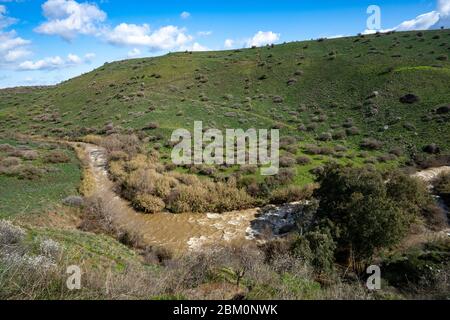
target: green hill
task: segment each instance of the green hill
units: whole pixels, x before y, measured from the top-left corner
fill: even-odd
[[[143,129],[150,123],[157,123],[157,130],[145,131],[147,135],[166,137],[176,128],[192,128],[194,120],[202,120],[205,127],[226,128],[281,128],[281,136],[297,137],[297,141],[283,140],[288,156],[309,157],[298,171],[297,182],[311,180],[310,171],[329,158],[333,158],[340,162],[371,163],[381,166],[394,165],[421,154],[425,146],[435,144],[446,154],[450,146],[449,112],[450,94],[450,65],[448,60],[450,30],[393,33],[289,43],[280,45],[230,51],[173,53],[160,57],[120,61],[106,64],[100,68],[52,87],[20,88],[0,90],[0,132],[18,131],[30,133],[77,137],[90,133],[101,133],[107,130]]]

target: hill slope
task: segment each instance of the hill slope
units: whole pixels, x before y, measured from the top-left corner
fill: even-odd
[[[0,132],[18,131],[64,136],[77,136],[92,132],[102,132],[108,122],[117,127],[141,130],[151,122],[159,123],[156,133],[166,137],[176,128],[192,128],[194,120],[202,120],[205,127],[261,128],[280,127],[283,136],[293,136],[320,147],[338,147],[331,156],[341,161],[397,164],[406,158],[385,156],[390,149],[396,155],[404,154],[407,158],[421,152],[424,146],[435,143],[446,154],[449,148],[450,65],[448,61],[450,30],[397,33],[290,43],[269,47],[217,52],[175,53],[160,57],[121,61],[107,64],[91,72],[52,87],[6,89],[0,91]],[[300,150],[287,150],[297,156],[307,153],[316,155],[303,171],[303,178],[308,179],[309,171],[324,160],[309,148]],[[361,141],[369,137],[382,142],[382,146],[370,143],[364,147],[369,150],[358,159]],[[410,104],[399,101],[408,93],[419,100]]]

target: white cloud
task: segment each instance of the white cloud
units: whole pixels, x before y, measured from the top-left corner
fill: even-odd
[[[141,25],[121,23],[112,30],[106,33],[106,39],[110,44],[122,46],[143,46],[147,47],[151,50],[157,51],[160,50],[168,50],[181,47],[186,45],[193,40],[193,37],[187,34],[185,29],[170,25],[162,27],[156,30],[152,31],[148,24]]]
[[[84,59],[86,63],[90,63],[95,59],[96,55],[95,53],[87,53],[86,55],[85,53]]]
[[[401,24],[394,28],[394,30],[400,31],[417,30],[426,30],[430,28],[436,24],[440,19],[440,13],[436,11],[431,12],[420,15],[413,19],[402,22]]]
[[[212,35],[213,32],[211,31],[201,31],[197,32],[197,35],[200,36],[208,36]]]
[[[234,45],[234,40],[230,39],[226,39],[224,43],[224,47],[230,49],[228,48],[232,48]]]
[[[180,47],[180,50],[195,51],[210,51],[210,49],[209,48],[202,45],[197,42],[196,42],[191,45],[185,46]]]
[[[44,70],[57,69],[61,67],[64,63],[63,59],[58,56],[54,56],[56,57],[50,57],[40,60],[34,62],[30,60],[25,61],[19,64],[19,69],[22,70]]]
[[[69,54],[67,60],[69,62],[74,64],[78,64],[82,62],[81,58],[78,56],[74,54]]]
[[[17,34],[15,30],[7,31],[2,30],[8,27],[17,22],[17,19],[13,18],[7,16],[7,9],[4,5],[0,5],[0,65],[9,64],[15,62],[28,56],[32,53],[26,48],[31,42],[20,37]]]
[[[182,19],[186,19],[190,17],[192,15],[188,12],[185,11],[181,13],[180,16]]]
[[[52,70],[61,69],[74,66],[79,65],[83,63],[89,63],[92,58],[96,56],[92,52],[85,55],[84,59],[82,59],[77,55],[73,54],[69,54],[65,60],[59,56],[49,57],[35,61],[28,60],[23,62],[18,65],[18,70],[24,71],[45,70]]]
[[[4,56],[4,60],[7,62],[15,62],[19,60],[27,57],[31,55],[33,53],[27,49],[19,48],[18,49],[8,50]]]
[[[36,32],[51,35],[58,35],[66,40],[71,40],[78,34],[92,35],[97,33],[99,31],[100,23],[105,21],[107,16],[105,12],[99,9],[96,4],[84,3],[79,3],[73,0],[47,0],[42,6],[43,13],[47,20],[35,29]]]
[[[30,44],[30,41],[17,36],[16,32],[15,31],[12,31],[8,32],[0,32],[0,53],[15,49],[19,47],[26,46],[24,45]]]
[[[6,28],[17,22],[17,19],[6,16],[7,12],[6,6],[2,5],[0,5],[0,29]]]
[[[423,30],[434,29],[441,27],[441,26],[448,27],[450,26],[450,0],[438,0],[437,3],[436,10],[425,13],[418,16],[413,19],[405,21],[393,28],[389,29],[378,30],[379,32],[398,31]],[[376,32],[377,30],[365,30],[363,34],[371,34]]]
[[[448,0],[439,0],[438,2],[437,9],[438,11],[444,18],[450,15],[450,1]]]
[[[128,52],[128,57],[133,58],[141,55],[141,50],[137,49],[139,48],[134,48],[134,49]]]
[[[280,34],[279,33],[275,33],[271,31],[264,32],[262,31],[258,31],[252,38],[247,41],[247,45],[248,47],[255,46],[262,46],[268,44],[272,44],[279,40],[280,36]]]

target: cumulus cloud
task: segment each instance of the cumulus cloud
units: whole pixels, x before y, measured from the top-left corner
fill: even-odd
[[[2,5],[0,5],[0,29],[6,28],[16,23],[17,21],[17,19],[6,16],[7,12],[6,6]]]
[[[7,62],[15,62],[22,59],[27,57],[31,55],[33,53],[32,52],[26,49],[22,48],[16,48],[18,49],[8,50],[4,56],[4,60]]]
[[[183,49],[187,47],[200,50],[200,49],[206,49],[197,43],[192,43],[195,38],[187,33],[186,29],[171,25],[164,26],[152,30],[148,24],[141,24],[121,23],[112,27],[106,24],[107,14],[98,7],[95,3],[81,2],[74,0],[47,0],[42,6],[43,14],[47,20],[34,29],[35,32],[43,34],[59,36],[66,40],[71,40],[79,34],[95,36],[114,46],[145,47],[152,51],[158,51],[178,49]],[[190,12],[182,12],[180,17],[185,18],[190,17]],[[203,36],[211,34],[209,33],[198,33]],[[136,52],[132,50],[131,55]]]
[[[95,54],[89,53],[85,55],[84,59],[80,58],[77,54],[69,54],[65,59],[58,56],[49,57],[35,61],[28,60],[23,62],[18,65],[18,70],[24,71],[47,70],[52,70],[61,69],[74,66],[79,65],[83,63],[90,63],[91,59],[95,57]]]
[[[7,16],[7,10],[4,5],[0,5],[0,65],[12,63],[24,58],[30,55],[31,53],[27,48],[31,41],[23,39],[17,35],[16,31],[13,30],[9,31],[4,31],[4,29],[8,27],[17,22],[17,19],[13,18]]]
[[[64,61],[61,57],[57,56],[53,57],[50,57],[40,60],[34,62],[30,60],[25,61],[19,64],[19,69],[22,70],[44,70],[57,69],[61,67],[64,63]]]
[[[193,37],[187,34],[185,29],[170,25],[162,27],[153,31],[150,28],[148,24],[139,25],[133,24],[121,23],[112,30],[106,33],[106,40],[111,44],[121,46],[143,46],[148,48],[153,51],[168,50],[185,46],[193,40]]]
[[[73,0],[48,0],[42,5],[43,15],[46,17],[47,21],[38,26],[35,31],[39,33],[51,35],[57,35],[66,40],[72,40],[77,34],[92,35],[99,32],[100,24],[105,21],[107,16],[105,12],[99,9],[96,4],[86,3],[79,3]]]
[[[182,19],[186,19],[190,17],[192,15],[188,12],[185,11],[181,13],[180,16]]]
[[[268,44],[272,44],[279,40],[280,39],[280,35],[279,33],[275,33],[271,31],[264,32],[262,31],[258,31],[252,38],[248,39],[247,44],[248,47],[255,46],[262,46]]]

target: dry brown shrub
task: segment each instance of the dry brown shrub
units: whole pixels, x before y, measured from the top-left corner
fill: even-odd
[[[137,194],[135,198],[133,200],[133,205],[139,210],[143,211],[147,213],[157,213],[162,211],[165,207],[165,205],[164,201],[160,198],[147,194]]]

